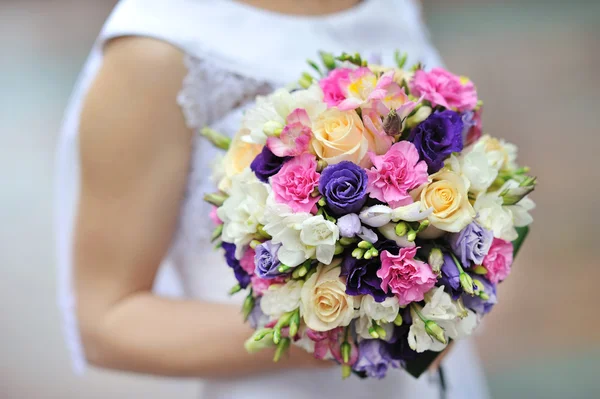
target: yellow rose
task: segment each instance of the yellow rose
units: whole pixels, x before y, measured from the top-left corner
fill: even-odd
[[[460,175],[447,169],[443,169],[438,172],[430,176],[431,182],[424,186],[420,194],[421,205],[422,211],[433,207],[433,211],[429,218],[431,225],[441,230],[449,232],[458,232],[472,222],[476,214],[468,199],[467,186]]]
[[[237,132],[232,141],[228,150],[222,160],[221,165],[224,175],[219,182],[218,189],[224,192],[228,192],[231,186],[231,177],[240,173],[249,166],[254,159],[262,150],[263,145],[249,143],[242,141],[242,137],[249,134],[249,129],[242,129]]]
[[[354,111],[341,111],[336,108],[331,108],[321,114],[313,124],[313,135],[312,146],[316,154],[329,164],[335,164],[345,160],[353,162],[358,164],[365,157],[368,147],[368,142],[365,136],[365,128],[358,114]]]
[[[334,261],[329,265],[319,265],[315,273],[304,283],[301,293],[301,312],[306,325],[311,329],[315,331],[327,331],[340,326],[347,326],[355,316],[355,304],[358,308],[360,301],[360,297],[349,296],[345,292],[346,287],[344,281],[339,277],[340,273],[340,259]]]

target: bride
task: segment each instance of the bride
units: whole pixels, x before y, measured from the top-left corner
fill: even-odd
[[[295,80],[304,71],[306,58],[315,58],[319,50],[381,54],[383,63],[391,65],[394,48],[410,54],[409,62],[422,61],[427,69],[441,63],[422,24],[416,0],[124,0],[119,3],[99,36],[73,95],[67,114],[58,151],[57,202],[57,226],[61,300],[68,340],[76,369],[81,372],[87,363],[100,367],[169,376],[195,376],[202,379],[202,398],[367,398],[438,398],[439,387],[430,375],[417,380],[400,371],[383,380],[340,379],[339,370],[296,348],[287,359],[272,364],[272,353],[247,354],[242,344],[252,331],[240,321],[239,306],[226,292],[235,283],[220,254],[211,250],[208,210],[201,197],[212,188],[209,171],[215,155],[211,146],[196,137],[199,129],[207,125],[231,135],[239,125],[241,113],[254,97]],[[487,398],[484,376],[469,343],[458,342],[444,360],[449,398]]]

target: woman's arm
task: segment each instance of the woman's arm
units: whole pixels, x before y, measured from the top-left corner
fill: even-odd
[[[75,275],[79,323],[86,356],[90,363],[102,367],[165,375],[214,377],[238,375],[285,367],[315,367],[323,364],[300,350],[292,350],[292,357],[272,366],[270,350],[249,356],[242,345],[252,331],[242,323],[238,307],[193,301],[173,300],[153,296],[151,290],[158,267],[168,248],[175,229],[188,171],[192,137],[175,100],[185,74],[181,53],[170,45],[150,39],[138,38],[116,39],[108,45],[103,65],[85,100],[80,126],[81,191],[76,228]]]

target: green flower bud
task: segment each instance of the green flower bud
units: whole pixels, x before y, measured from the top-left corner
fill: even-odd
[[[360,242],[359,242],[357,246],[362,249],[370,249],[373,245],[369,242],[364,240]]]
[[[396,64],[399,69],[403,69],[404,66],[407,60],[408,55],[406,52],[401,54],[400,53],[398,50],[396,50],[394,56]]]
[[[479,297],[483,300],[486,301],[490,299],[489,295],[483,291],[479,293]]]
[[[231,288],[229,292],[229,295],[233,295],[241,291],[242,289],[240,285],[241,284],[237,284]]]
[[[259,245],[261,244],[261,241],[256,240],[252,240],[249,244],[250,248],[254,249]]]
[[[406,127],[411,128],[413,128],[423,121],[429,117],[432,112],[432,109],[428,106],[422,106],[417,109],[412,115],[408,117],[406,123]]]
[[[356,258],[357,259],[362,259],[365,251],[363,249],[359,248],[355,248],[352,253],[352,257]]]
[[[319,53],[321,60],[327,69],[332,70],[336,68],[336,62],[334,57],[331,53],[323,52],[322,51]]]
[[[254,296],[253,298],[252,291],[246,298],[243,304],[242,310],[243,314],[244,321],[246,321],[248,318],[254,307],[255,303]]]
[[[401,314],[398,314],[394,320],[395,321],[393,321],[396,326],[402,326],[403,322],[403,318]]]
[[[488,271],[487,270],[484,266],[480,265],[478,265],[471,269],[475,274],[482,275],[486,275]]]
[[[396,225],[395,230],[396,235],[400,237],[406,235],[409,229],[409,227],[407,223],[405,222],[400,222]]]
[[[245,349],[250,353],[255,353],[263,349],[273,346],[272,333],[272,329],[260,329],[255,332],[244,344]]]
[[[371,326],[368,331],[369,331],[369,335],[375,339],[381,338],[377,332],[375,327],[373,326]]]
[[[428,320],[425,323],[425,329],[428,335],[429,335],[440,342],[444,344],[446,344],[447,343],[444,330],[436,323],[434,321]]]
[[[335,248],[334,255],[338,255],[342,253],[343,252],[345,248],[338,242],[335,244]]]
[[[310,261],[306,262],[300,266],[293,270],[292,277],[296,279],[304,277],[308,272],[311,266]]]
[[[253,336],[253,338],[255,341],[259,341],[266,337],[268,334],[272,334],[273,332],[273,330],[269,328],[267,329],[263,329],[257,330]]]
[[[206,138],[216,147],[224,150],[228,150],[232,140],[228,137],[214,130],[207,127],[205,127],[200,130],[200,135]]]
[[[417,236],[417,232],[414,230],[410,229],[406,237],[409,242],[413,242],[416,238]]]
[[[228,196],[224,194],[219,192],[220,193],[214,193],[206,194],[204,197],[204,201],[208,202],[209,203],[218,207],[222,206],[224,202],[228,197]]]
[[[368,259],[367,260],[372,258],[373,257],[370,251],[366,251],[363,256],[364,259]]]
[[[346,341],[344,341],[341,345],[341,349],[340,347],[342,357],[344,364],[345,364],[349,363],[350,359],[351,351],[351,345]]]
[[[430,225],[430,221],[427,219],[422,221],[421,221],[416,231],[417,234],[425,230]]]
[[[320,172],[328,165],[326,161],[322,160],[318,160],[320,161],[317,161],[317,171]]]
[[[302,88],[306,89],[311,86],[312,82],[312,76],[311,78],[307,78],[307,77],[303,75],[299,80],[298,83]]]
[[[358,240],[355,238],[342,237],[341,239],[340,237],[339,243],[344,246],[348,246],[353,244]]]
[[[220,237],[221,237],[223,229],[223,224],[220,224],[214,229],[212,234],[211,237],[211,242],[213,242],[219,238]]]
[[[276,136],[276,137],[280,135],[284,127],[284,125],[279,122],[271,120],[266,122],[263,126],[263,133],[264,133],[268,136]]]
[[[467,273],[461,272],[459,278],[460,278],[460,282],[462,287],[465,292],[471,295],[474,295],[473,285],[473,281],[471,277]]]
[[[287,351],[289,347],[291,342],[290,338],[283,338],[277,345],[277,346],[273,360],[274,362],[278,362],[281,358],[283,354]]]
[[[318,204],[319,206],[324,207],[326,206],[326,202],[325,197],[324,199],[323,197],[319,199]]]
[[[376,257],[379,256],[379,252],[376,248],[372,247],[374,248],[369,249],[369,253],[370,252],[372,257]]]
[[[439,274],[443,265],[444,262],[442,250],[438,248],[433,248],[430,253],[428,259],[428,263],[436,274]]]
[[[382,326],[378,325],[376,325],[375,329],[377,333],[381,339],[385,339],[387,335],[386,331]]]
[[[297,335],[299,327],[300,321],[300,317],[299,310],[296,310],[293,314],[290,320],[289,332],[289,336],[293,338]]]
[[[341,366],[342,374],[342,378],[345,379],[349,377],[350,377],[352,370],[350,365],[345,364]]]
[[[278,268],[278,272],[281,273],[286,273],[293,268],[289,266],[284,264],[280,264],[280,266]]]
[[[264,229],[264,226],[260,225],[258,225],[257,229],[257,233],[259,234],[261,238],[268,239],[272,238],[271,237]]]

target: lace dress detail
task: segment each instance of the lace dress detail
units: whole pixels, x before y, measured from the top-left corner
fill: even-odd
[[[173,241],[167,260],[173,264],[181,278],[185,294],[201,298],[206,291],[202,288],[210,281],[217,281],[229,284],[229,278],[223,278],[223,258],[221,254],[207,246],[214,226],[208,216],[212,207],[203,200],[204,194],[215,191],[216,183],[210,178],[222,152],[216,149],[202,137],[197,134],[194,138],[187,188],[180,214],[179,226]],[[243,110],[252,104],[256,96],[266,94],[272,90],[269,83],[237,74],[221,68],[209,61],[186,54],[185,61],[188,71],[177,99],[184,115],[188,126],[196,132],[207,126],[231,137],[239,127]],[[206,272],[198,273],[198,268],[207,263],[211,265]],[[207,278],[207,274],[215,272],[215,278]],[[229,287],[224,287],[222,292],[226,293]]]

